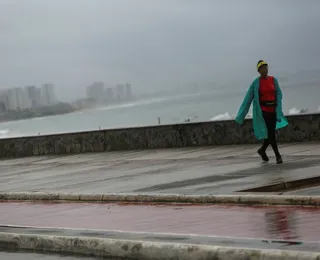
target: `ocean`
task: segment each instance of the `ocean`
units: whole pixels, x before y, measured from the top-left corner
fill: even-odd
[[[234,92],[230,90],[214,90],[204,92],[157,98],[142,100],[126,104],[85,110],[69,114],[38,118],[0,123],[0,138],[41,135],[104,129],[129,127],[155,125],[158,125],[158,117],[161,124],[181,123],[188,119],[192,122],[218,120],[232,119],[236,114],[245,94],[245,90]],[[286,114],[296,114],[301,112],[301,109],[307,109],[309,113],[320,112],[319,107],[320,86],[298,87],[289,87],[283,88],[283,109]]]

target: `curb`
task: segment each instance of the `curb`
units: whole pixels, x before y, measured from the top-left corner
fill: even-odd
[[[73,254],[88,255],[100,257],[111,257],[124,259],[157,260],[175,259],[180,260],[210,260],[214,259],[225,260],[235,259],[258,260],[272,259],[293,260],[318,260],[320,257],[320,253],[314,253],[301,251],[289,251],[243,248],[223,247],[204,245],[183,244],[175,243],[167,243],[109,239],[100,238],[72,237],[22,234],[0,233],[0,244],[1,248],[14,249],[66,253]]]
[[[287,191],[312,187],[319,186],[320,180],[320,176],[316,176],[318,177],[314,177],[301,179],[278,183],[261,186],[258,187],[241,190],[238,192],[274,192]]]
[[[6,193],[0,193],[0,201],[49,201],[64,202],[68,201],[73,202],[103,202],[107,203],[114,202],[141,203],[178,203],[201,204],[230,204],[253,205],[289,205],[312,206],[320,206],[320,196],[299,196],[277,195],[211,195],[207,196],[193,195],[167,195],[135,194],[88,194],[66,193],[56,193],[34,192],[10,192]]]

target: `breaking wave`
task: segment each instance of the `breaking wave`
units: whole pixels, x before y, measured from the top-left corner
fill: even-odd
[[[228,120],[232,120],[236,117],[235,116],[231,116],[227,111],[226,113],[220,114],[213,117],[210,121],[219,121]],[[287,114],[288,115],[292,115],[305,114],[309,113],[309,110],[307,109],[301,109],[297,108],[293,107],[295,108],[290,108]],[[252,114],[249,114],[245,117],[248,118],[252,118]],[[317,113],[320,113],[320,105],[317,109]]]
[[[0,138],[4,138],[7,137],[10,130],[9,129],[5,129],[1,130],[0,128]]]
[[[13,131],[9,129],[0,129],[0,139],[11,138],[15,137],[19,137],[23,136],[20,132],[16,131]]]
[[[93,110],[109,110],[125,108],[136,107],[143,106],[156,103],[160,103],[168,101],[179,101],[182,99],[191,98],[204,95],[207,93],[203,93],[202,92],[198,93],[193,93],[189,94],[175,95],[171,96],[154,98],[138,100],[130,103],[118,104],[114,105],[104,106],[93,108]]]
[[[210,119],[212,120],[209,121],[217,121],[230,120],[234,120],[235,118],[235,116],[232,116],[227,112],[223,114],[220,114]],[[249,113],[246,117],[247,118],[252,118],[252,114]]]
[[[235,119],[227,112],[223,114],[220,114],[212,118],[211,121],[217,121],[224,120],[228,120]]]
[[[304,114],[309,112],[308,109],[290,108],[292,109],[289,109],[289,111],[288,115],[291,115]]]

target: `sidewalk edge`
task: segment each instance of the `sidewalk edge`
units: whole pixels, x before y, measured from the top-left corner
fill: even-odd
[[[209,196],[201,195],[192,195],[150,194],[88,194],[66,193],[27,192],[12,192],[2,193],[0,191],[0,201],[49,201],[64,202],[68,201],[73,202],[115,202],[138,203],[178,203],[201,204],[232,204],[255,205],[290,205],[313,206],[320,206],[320,196],[300,196],[278,195],[207,195]]]
[[[116,257],[126,259],[133,259],[158,260],[162,259],[205,260],[218,259],[222,260],[239,259],[258,260],[262,259],[305,260],[316,260],[320,258],[320,253],[313,253],[307,252],[258,249],[238,248],[203,245],[169,243],[123,240],[99,238],[75,237],[54,236],[42,235],[18,234],[0,232],[0,247],[8,249],[35,250],[49,252],[54,252],[76,254],[106,257]]]

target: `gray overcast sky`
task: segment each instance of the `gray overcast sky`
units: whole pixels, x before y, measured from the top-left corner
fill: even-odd
[[[0,88],[52,82],[57,86],[58,97],[71,98],[84,94],[84,87],[93,81],[102,80],[111,85],[121,82],[130,81],[137,90],[154,91],[182,86],[191,82],[215,82],[219,84],[230,84],[237,88],[246,88],[255,75],[255,64],[260,59],[264,59],[270,63],[273,74],[280,75],[305,70],[319,69],[320,23],[320,0],[176,0],[0,0]],[[239,80],[239,85],[233,84]]]

